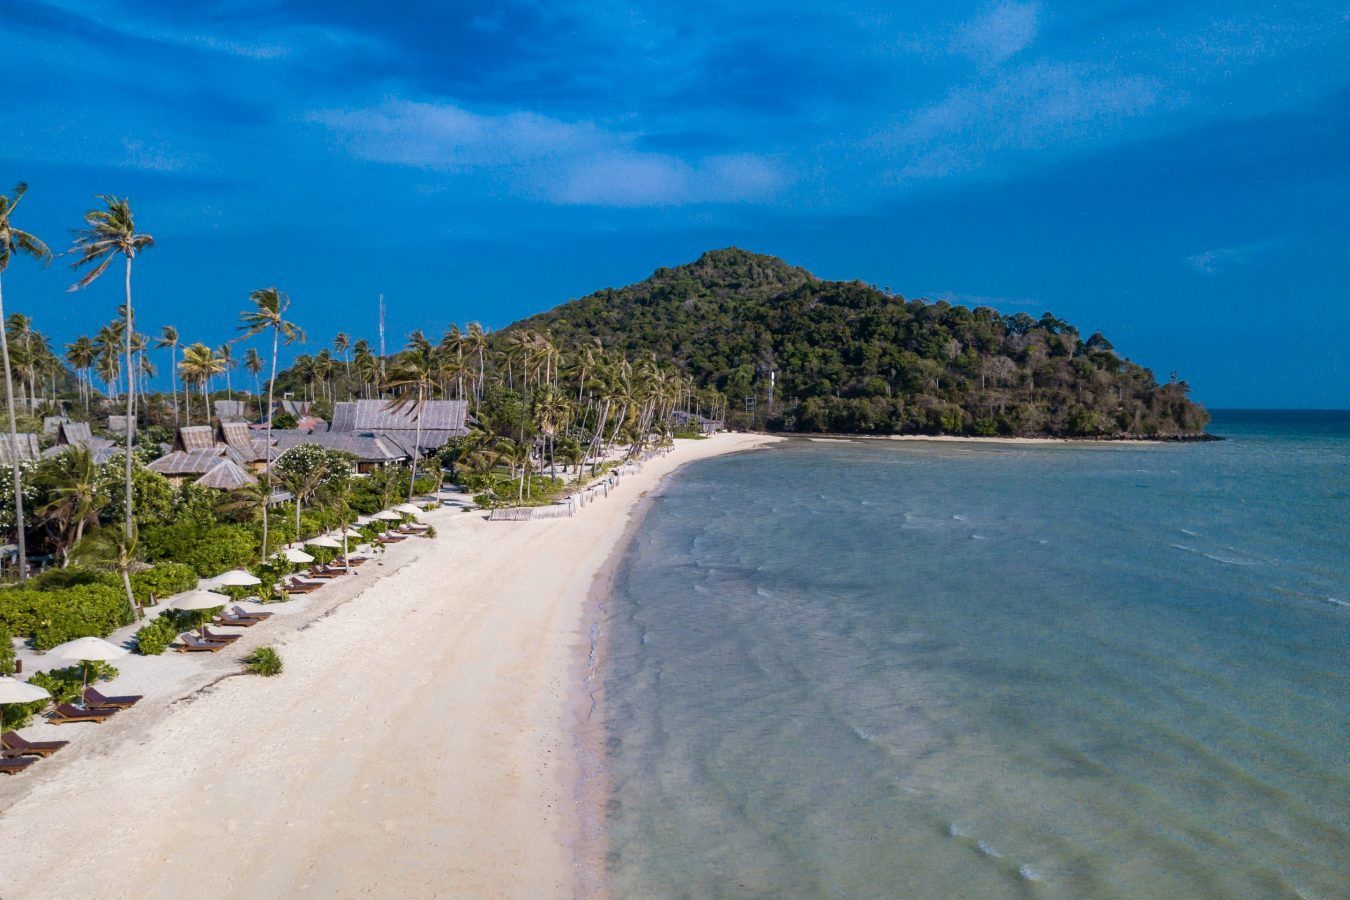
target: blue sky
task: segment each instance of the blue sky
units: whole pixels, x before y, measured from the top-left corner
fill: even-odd
[[[1210,406],[1350,407],[1350,15],[1342,3],[1203,2],[777,3],[613,3],[373,4],[355,0],[93,3],[0,0],[7,93],[0,111],[0,182],[28,181],[23,224],[62,249],[96,192],[126,194],[158,245],[139,262],[135,286],[141,326],[177,325],[185,339],[218,342],[232,330],[250,289],[275,284],[290,292],[313,351],[340,329],[374,338],[376,295],[385,293],[392,337],[476,318],[494,327],[602,287],[626,284],[715,247],[734,245],[781,256],[828,278],[860,278],[908,295],[1064,316],[1165,377],[1175,369]],[[111,318],[119,299],[117,279],[68,295],[69,270],[15,263],[5,275],[5,300],[63,343]]]

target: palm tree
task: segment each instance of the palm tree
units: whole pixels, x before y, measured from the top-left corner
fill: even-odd
[[[485,375],[485,354],[487,346],[487,336],[482,326],[476,322],[470,322],[463,340],[464,351],[470,355],[478,355],[478,372],[475,387],[475,413],[481,401]]]
[[[3,360],[6,391],[9,436],[15,459],[11,467],[16,517],[17,539],[17,562],[20,581],[27,578],[27,566],[24,519],[23,515],[21,473],[17,458],[18,443],[16,414],[8,339],[4,328],[0,326],[0,356]],[[51,259],[51,252],[45,244],[34,236],[13,226],[11,216],[27,190],[26,184],[20,183],[15,187],[12,198],[0,194],[0,277],[14,256],[24,254],[44,263]],[[0,322],[4,321],[2,284],[0,286]]]
[[[97,332],[93,343],[98,356],[97,362],[100,377],[104,379],[108,400],[114,400],[117,396],[117,382],[120,377],[121,367],[118,348],[124,331],[124,324],[119,319],[104,326]]]
[[[232,388],[230,378],[230,371],[238,366],[233,358],[232,353],[232,341],[226,341],[217,349],[216,354],[223,364],[222,368],[227,384],[227,399],[232,401]]]
[[[49,472],[44,483],[51,499],[37,511],[54,524],[62,536],[59,541],[63,569],[69,566],[71,548],[79,542],[83,536],[86,526],[97,523],[102,493],[98,468],[88,448],[81,446],[71,446],[60,455],[60,472]]]
[[[179,332],[172,326],[167,325],[162,327],[160,336],[156,343],[156,347],[162,349],[170,349],[171,355],[171,366],[170,370],[174,412],[174,424],[176,428],[179,423],[179,415],[177,395],[177,351],[180,341]]]
[[[185,347],[179,367],[185,386],[185,404],[187,408],[187,421],[190,426],[190,401],[186,385],[191,384],[197,385],[201,393],[206,414],[209,420],[208,384],[211,378],[225,370],[225,362],[207,344],[199,342]]]
[[[260,400],[261,394],[259,376],[265,365],[261,357],[256,348],[250,347],[246,352],[243,365],[246,370],[253,376],[255,384],[255,397]]]
[[[92,393],[92,382],[90,373],[97,359],[97,353],[92,340],[86,336],[81,336],[67,346],[66,361],[76,372],[79,377],[80,394],[84,402],[86,417],[89,413],[90,397]]]
[[[423,406],[434,388],[437,371],[436,351],[419,329],[411,333],[408,347],[396,357],[388,374],[385,387],[401,393],[388,406],[392,409],[402,409],[411,407],[416,417],[415,441],[412,456],[408,503],[412,502],[417,474],[417,466],[421,453],[421,417]]]
[[[278,344],[283,338],[287,345],[304,340],[304,333],[298,326],[284,319],[284,315],[290,304],[290,298],[274,286],[254,291],[249,297],[255,308],[241,313],[242,327],[246,338],[271,328],[273,337],[269,386],[266,414],[266,446],[270,454]],[[271,498],[271,463],[264,470],[264,486],[266,497],[263,507],[262,553],[265,558],[268,553],[268,503]]]
[[[342,355],[345,367],[346,374],[349,380],[351,373],[351,363],[350,350],[352,345],[350,337],[344,332],[340,332],[333,338],[333,347],[335,351]]]
[[[120,558],[128,561],[121,571],[124,588],[134,618],[139,612],[134,600],[129,577],[129,564],[135,545],[135,525],[133,513],[133,467],[132,452],[135,434],[134,371],[132,359],[134,320],[131,292],[132,262],[136,255],[154,245],[153,236],[136,232],[132,211],[126,199],[103,194],[99,198],[106,208],[89,210],[85,216],[86,228],[77,233],[72,250],[80,255],[72,267],[78,269],[89,264],[97,263],[94,269],[79,280],[70,290],[85,288],[100,276],[119,254],[125,259],[125,340],[127,387],[127,427],[125,451],[125,510],[123,534],[124,547]]]

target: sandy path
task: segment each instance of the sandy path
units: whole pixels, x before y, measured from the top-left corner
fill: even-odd
[[[523,897],[569,896],[575,891],[569,832],[575,762],[565,724],[586,595],[625,528],[635,500],[675,467],[689,460],[755,446],[757,437],[728,435],[680,445],[570,520],[488,524],[481,515],[444,511],[431,516],[438,538],[406,542],[384,568],[393,570],[326,614],[252,628],[249,641],[278,645],[287,667],[279,678],[229,677],[183,701],[145,704],[102,726],[66,726],[66,738],[76,729],[107,729],[6,783],[0,797],[0,891],[6,898],[45,897],[360,895]],[[233,669],[224,659],[200,683]]]

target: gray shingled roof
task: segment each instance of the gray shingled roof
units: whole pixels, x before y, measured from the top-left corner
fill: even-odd
[[[43,418],[43,433],[47,435],[55,434],[61,424],[70,421],[66,416],[47,416]]]
[[[210,471],[223,459],[238,465],[243,462],[229,446],[218,445],[189,451],[174,450],[146,465],[148,470],[171,476],[188,475],[202,475]]]
[[[230,460],[222,458],[205,474],[194,482],[197,485],[220,490],[233,490],[258,483],[257,478]]]
[[[243,422],[221,422],[218,427],[214,436],[216,442],[226,444],[235,450],[244,461],[251,462],[262,460],[265,456],[254,444],[252,432],[247,423]]]
[[[190,451],[210,448],[216,443],[214,429],[208,425],[199,425],[197,426],[184,426],[177,429],[173,444],[173,449],[179,451]]]
[[[274,458],[287,449],[307,443],[315,444],[326,448],[350,453],[363,462],[386,463],[410,458],[410,449],[391,437],[370,432],[329,432],[279,431],[273,430],[273,438],[275,443]]]
[[[411,448],[415,440],[420,419],[422,449],[435,449],[444,445],[448,440],[469,433],[466,426],[468,406],[467,401],[449,400],[428,400],[419,407],[410,406],[395,409],[388,400],[357,400],[336,403],[329,431],[338,433],[367,431],[396,438],[402,446]]]
[[[215,416],[222,420],[244,420],[246,416],[246,405],[244,401],[228,400],[214,400],[213,405]]]
[[[17,461],[35,460],[39,459],[41,453],[37,434],[20,432],[17,436],[17,443],[11,440],[10,434],[6,433],[0,434],[0,464],[10,465]]]

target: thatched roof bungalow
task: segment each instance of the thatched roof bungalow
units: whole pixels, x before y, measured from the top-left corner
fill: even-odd
[[[55,432],[55,444],[43,452],[43,457],[51,457],[66,451],[71,447],[83,447],[91,453],[96,463],[102,463],[119,454],[119,449],[112,440],[93,436],[89,422],[66,422],[59,423]]]
[[[411,460],[412,449],[391,436],[369,432],[310,432],[294,430],[279,431],[275,429],[272,433],[274,443],[273,458],[293,447],[308,443],[352,454],[357,460],[356,471],[364,475],[389,464]]]

